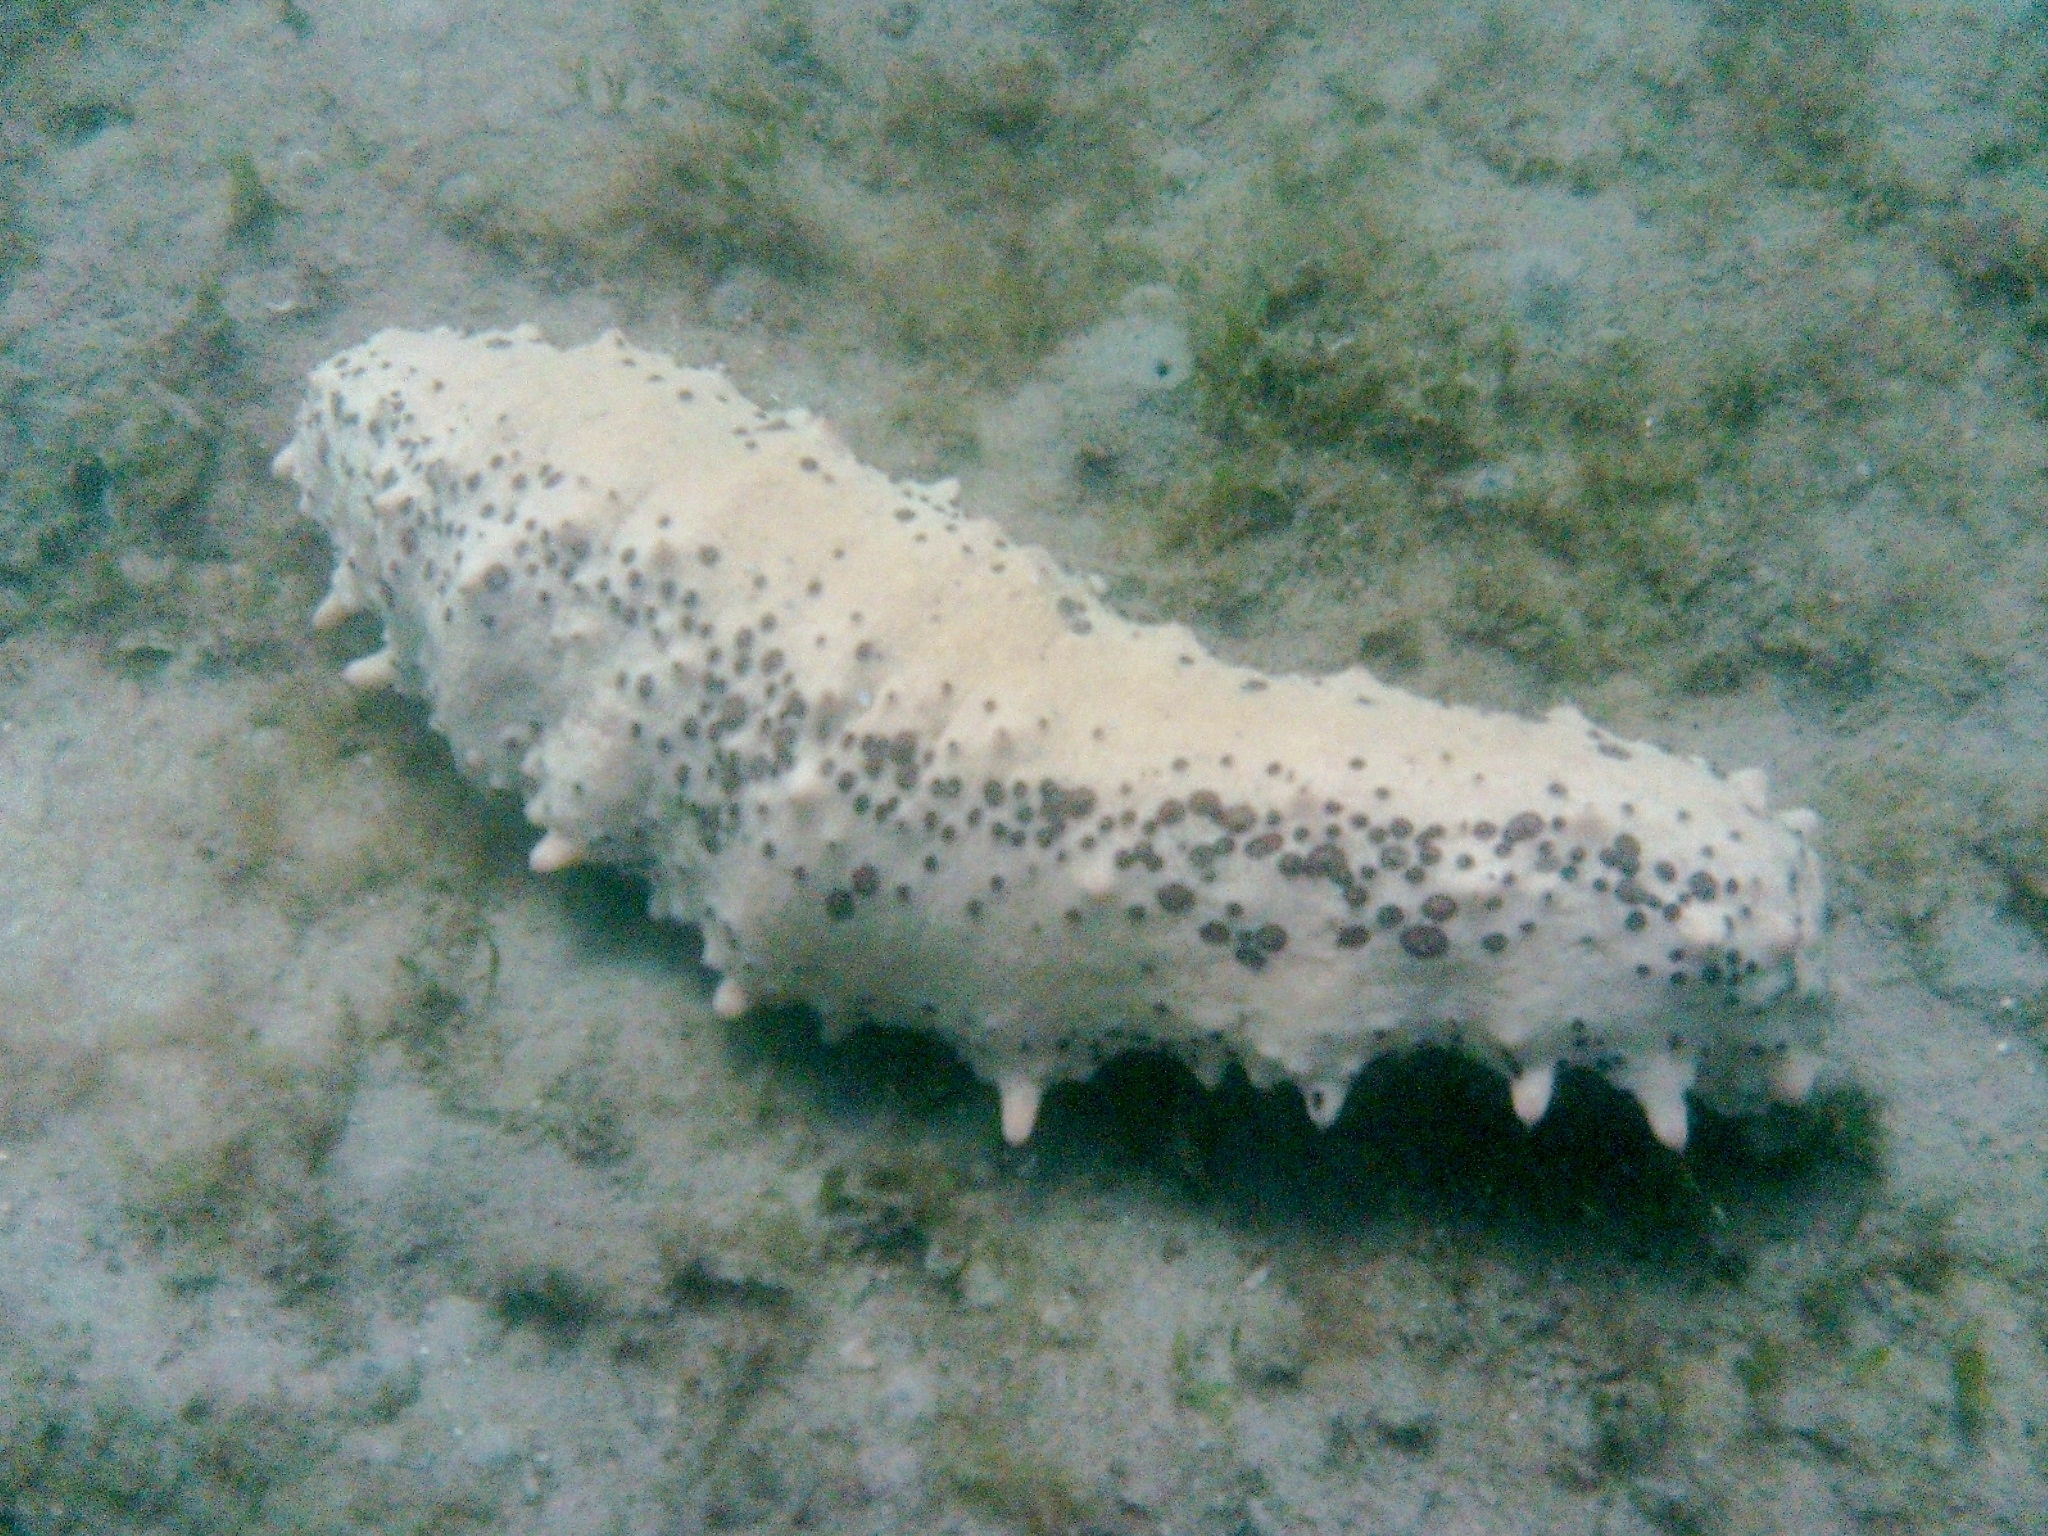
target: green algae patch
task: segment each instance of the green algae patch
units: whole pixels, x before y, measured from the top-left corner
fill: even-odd
[[[1282,164],[1212,236],[1183,279],[1187,293],[1195,385],[1205,427],[1225,444],[1269,442],[1304,448],[1354,443],[1400,460],[1443,469],[1470,461],[1485,449],[1483,403],[1508,363],[1498,326],[1490,326],[1474,294],[1461,289],[1429,238],[1363,185],[1330,186],[1310,167]]]
[[[788,161],[785,131],[780,126],[740,120],[681,125],[652,133],[609,192],[599,218],[599,237],[670,277],[714,281],[736,266],[751,265],[792,283],[820,279],[844,261],[838,233],[807,207]]]
[[[490,1012],[500,964],[497,947],[479,911],[458,897],[444,903],[427,924],[416,945],[397,959],[399,983],[388,1018],[382,1021],[380,1036],[397,1044],[415,1071],[438,1092],[449,1109],[481,1113],[490,1100],[490,1086],[502,1069],[507,1043]],[[574,1140],[573,1121],[562,1133]]]
[[[1659,19],[1652,13],[1638,18],[1647,37],[1631,46],[1597,43],[1577,31],[1566,17],[1517,4],[1488,4],[1448,52],[1426,103],[1432,122],[1510,185],[1560,188],[1579,197],[1593,196],[1657,159],[1669,132],[1673,83],[1655,61]]]
[[[499,1280],[493,1289],[492,1310],[501,1322],[512,1328],[532,1328],[558,1344],[572,1344],[604,1311],[602,1296],[584,1277],[558,1266],[521,1267]]]
[[[139,533],[179,534],[179,524],[203,494],[216,452],[217,431],[189,397],[150,381],[140,381],[131,387],[111,390],[90,402],[75,424],[81,493],[97,489],[116,516]]]
[[[1773,1405],[1792,1374],[1793,1356],[1785,1343],[1773,1334],[1766,1333],[1759,1336],[1734,1363],[1733,1369],[1737,1380],[1754,1403],[1763,1406]]]
[[[13,274],[32,265],[37,256],[37,247],[32,234],[23,222],[23,190],[21,184],[21,167],[10,158],[0,157],[0,294],[4,294]]]
[[[1786,185],[1824,186],[1842,179],[1869,180],[1880,163],[1878,103],[1873,98],[1872,73],[1884,29],[1883,12],[1867,0],[1722,0],[1711,7],[1700,50],[1712,79],[1726,95],[1733,126],[1757,160]]]
[[[1138,244],[1119,237],[1119,220],[1143,207],[1152,189],[1131,130],[1137,104],[1110,91],[1078,88],[1042,56],[1029,55],[961,68],[918,59],[891,71],[873,117],[874,139],[863,151],[862,179],[899,205],[869,267],[872,299],[886,330],[913,360],[937,359],[956,372],[990,381],[1013,379],[1069,333],[1105,313],[1113,298],[1151,270]]]
[[[1993,1368],[1990,1354],[1983,1342],[1980,1325],[1972,1323],[1962,1330],[1949,1346],[1950,1383],[1953,1395],[1955,1431],[1964,1444],[1974,1447],[1980,1444],[1996,1421],[1996,1403]]]
[[[87,0],[8,0],[3,11],[5,26],[0,28],[0,84],[18,67],[30,61],[38,51],[59,38],[90,12],[103,8]]]
[[[152,1405],[123,1394],[114,1385],[83,1382],[67,1364],[39,1359],[12,1345],[0,1379],[0,1506],[11,1525],[40,1532],[206,1536],[230,1530],[257,1536],[339,1536],[368,1529],[400,1536],[462,1536],[494,1527],[499,1514],[497,1497],[464,1474],[436,1477],[398,1466],[344,1469],[335,1430],[312,1412],[268,1397],[230,1403],[202,1393],[174,1406]]]
[[[857,345],[876,345],[910,373],[905,423],[915,426],[919,377],[932,374],[931,395],[1015,385],[1069,333],[1107,313],[1127,287],[1158,270],[1141,231],[1157,185],[1140,132],[1145,103],[1114,84],[1068,72],[1051,55],[1027,50],[948,57],[908,51],[878,61],[842,33],[855,22],[788,5],[763,5],[709,39],[688,18],[649,6],[638,23],[654,72],[689,81],[688,91],[650,106],[619,90],[604,114],[617,125],[612,166],[591,198],[538,207],[521,188],[480,186],[451,201],[444,215],[456,236],[558,283],[601,272],[649,293],[682,290],[722,321],[833,335]],[[939,434],[972,452],[956,425]]]
[[[935,1249],[962,1247],[972,1218],[962,1205],[964,1191],[959,1172],[929,1148],[884,1151],[827,1167],[817,1197],[818,1212],[851,1252],[923,1261]]]
[[[1046,1536],[1097,1528],[1095,1501],[1088,1497],[1065,1466],[1034,1451],[1016,1432],[1016,1418],[1006,1413],[955,1411],[942,1416],[934,1434],[939,1471],[964,1503],[1008,1528],[1035,1536]]]
[[[73,1003],[60,992],[0,990],[0,1144],[25,1142],[40,1134],[45,1126],[91,1101],[104,1085],[108,1067],[103,1049],[67,1041],[66,1017]]]
[[[285,1306],[313,1306],[318,1321],[340,1323],[333,1294],[344,1260],[341,1232],[327,1204],[323,1175],[326,1161],[341,1137],[355,1089],[358,1036],[346,1036],[328,1059],[307,1066],[243,1045],[229,1060],[217,1035],[232,1019],[200,1020],[187,1027],[190,1044],[115,1058],[108,1073],[130,1096],[150,1105],[160,1133],[115,1148],[122,1209],[131,1230],[163,1259],[172,1288],[204,1287],[230,1268],[261,1278]]]
[[[1164,548],[1229,567],[1244,544],[1285,532],[1325,571],[1449,568],[1427,610],[1389,613],[1379,627],[1405,631],[1415,652],[1418,621],[1503,651],[1555,678],[1587,677],[1675,642],[1703,588],[1727,567],[1742,530],[1701,492],[1770,395],[1769,375],[1755,357],[1729,345],[1702,358],[1665,356],[1649,339],[1610,333],[1587,345],[1565,349],[1531,333],[1499,292],[1473,275],[1464,255],[1418,224],[1382,185],[1385,167],[1366,146],[1316,164],[1284,152],[1209,235],[1184,272],[1200,450],[1153,495],[1151,517]]]
[[[1237,1397],[1226,1355],[1226,1340],[1219,1336],[1177,1327],[1170,1342],[1169,1377],[1173,1400],[1177,1406],[1195,1412],[1221,1425],[1228,1425]]]
[[[269,238],[281,220],[295,211],[275,193],[261,172],[252,154],[245,150],[231,152],[225,162],[227,185],[227,233],[229,240],[251,244],[260,244]]]

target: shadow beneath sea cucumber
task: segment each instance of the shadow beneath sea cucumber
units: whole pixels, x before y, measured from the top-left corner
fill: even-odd
[[[1247,1233],[1354,1231],[1390,1221],[1493,1230],[1548,1249],[1600,1252],[1739,1278],[1756,1244],[1798,1231],[1852,1225],[1882,1183],[1879,1105],[1854,1087],[1821,1092],[1807,1105],[1732,1119],[1695,1107],[1692,1144],[1679,1156],[1654,1141],[1634,1100],[1588,1072],[1563,1072],[1548,1116],[1532,1131],[1514,1119],[1503,1078],[1452,1052],[1427,1048],[1378,1061],[1359,1076],[1337,1125],[1324,1132],[1311,1125],[1294,1088],[1259,1091],[1235,1067],[1213,1092],[1165,1056],[1135,1053],[1109,1062],[1093,1080],[1051,1089],[1031,1142],[1017,1154],[1000,1147],[994,1095],[936,1038],[870,1027],[826,1046],[808,1009],[764,1010],[733,1026],[736,1052],[767,1065],[820,1116],[846,1123],[885,1123],[918,1138],[960,1143],[962,1156],[997,1154],[1012,1173],[1041,1187],[1139,1185],[1152,1197],[1196,1204]]]

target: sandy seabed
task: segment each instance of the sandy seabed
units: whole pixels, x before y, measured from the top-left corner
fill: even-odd
[[[0,137],[0,1515],[16,1531],[2024,1532],[2048,1520],[2048,1030],[2043,294],[2048,292],[2048,24],[2020,6],[1649,5],[1624,30],[1599,11],[1260,4],[478,5],[8,6]],[[465,788],[417,709],[335,680],[370,634],[305,632],[329,556],[266,471],[311,363],[383,326],[522,322],[572,342],[611,326],[832,416],[877,463],[964,479],[966,500],[1105,579],[1115,602],[1194,623],[1233,656],[1277,669],[1370,663],[1425,691],[1529,708],[1568,696],[1614,728],[1772,773],[1780,798],[1827,817],[1837,998],[1829,1072],[1808,1110],[1703,1126],[1683,1160],[1656,1146],[1620,1096],[1571,1080],[1532,1136],[1491,1076],[1433,1057],[1374,1068],[1333,1133],[1314,1133],[1296,1101],[1134,1060],[1052,1098],[1027,1150],[1001,1146],[991,1093],[917,1036],[868,1033],[828,1050],[801,1013],[716,1022],[692,935],[647,921],[632,882],[596,871],[535,880],[519,809]]]

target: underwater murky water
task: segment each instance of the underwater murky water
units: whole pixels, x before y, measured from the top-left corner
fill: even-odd
[[[2048,1015],[2044,470],[2048,472],[2048,14],[2022,4],[1668,3],[1630,9],[1239,3],[80,4],[35,0],[0,9],[0,1265],[0,1512],[17,1531],[1991,1532],[2039,1529],[2048,1510],[2043,1021]],[[831,422],[862,459],[921,482],[958,477],[963,506],[1050,550],[1129,616],[1187,623],[1229,660],[1280,673],[1360,666],[1425,696],[1537,712],[1568,700],[1620,735],[1770,774],[1774,803],[1814,806],[1830,894],[1828,1046],[1806,1105],[1725,1117],[1696,1102],[1682,1155],[1597,1076],[1568,1071],[1531,1131],[1492,1067],[1431,1050],[1375,1063],[1321,1132],[1298,1094],[1135,1054],[1047,1095],[1028,1144],[1004,1144],[995,1095],[928,1034],[870,1028],[829,1046],[801,1007],[718,1018],[697,933],[645,917],[646,886],[599,863],[536,878],[520,800],[465,783],[423,707],[338,678],[378,637],[372,617],[310,629],[334,554],[270,469],[314,364],[382,329],[533,325],[565,345],[609,329]]]

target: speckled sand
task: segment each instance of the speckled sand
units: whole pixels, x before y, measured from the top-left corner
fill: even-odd
[[[0,1327],[0,1526],[25,1532],[1290,1532],[2027,1532],[2048,1513],[2048,924],[2043,361],[2039,351],[2041,88],[2018,6],[1789,7],[1539,11],[961,3],[607,8],[311,1],[180,8],[13,6],[0,74]],[[1530,1133],[1494,1074],[1434,1056],[1372,1067],[1326,1134],[1299,1098],[1141,1058],[1049,1093],[1028,1146],[1004,1146],[991,1090],[927,1036],[866,1031],[828,1047],[798,1009],[719,1020],[693,935],[643,916],[647,891],[599,869],[534,876],[518,797],[472,790],[419,709],[336,681],[376,628],[307,632],[333,553],[268,473],[312,364],[382,328],[520,324],[572,345],[610,328],[836,422],[862,458],[918,480],[958,475],[965,504],[1088,572],[1135,618],[1187,622],[1229,661],[1281,672],[1369,664],[1426,696],[1534,711],[1568,700],[1620,734],[1770,773],[1777,803],[1818,806],[1833,896],[1828,1064],[1808,1109],[1696,1122],[1682,1159],[1656,1145],[1629,1099],[1573,1073]],[[1415,272],[1384,276],[1388,330],[1310,337],[1301,377],[1361,346],[1397,356],[1393,433],[1338,445],[1216,404],[1208,312],[1247,208],[1350,166],[1383,182]],[[1005,203],[1038,211],[1002,236],[1089,274],[1032,288],[1044,330],[950,311]],[[1614,494],[1627,546],[1705,550],[1655,598],[1570,571]],[[742,182],[763,163],[771,134],[775,182],[686,192],[652,235],[643,146],[687,164],[715,141]],[[1394,308],[1437,269],[1458,272],[1467,332]],[[1287,491],[1178,502],[1220,454]],[[1781,87],[1856,86],[1832,117],[1768,117]],[[1115,219],[1062,236],[1050,184],[1087,186]],[[1272,335],[1330,300],[1295,270]],[[1700,488],[1674,531],[1645,510],[1677,480]],[[1478,408],[1426,353],[1468,347]],[[1508,406],[1500,327],[1513,327],[1526,402]],[[1433,449],[1436,410],[1482,452]],[[1695,410],[1687,378],[1731,379]]]

